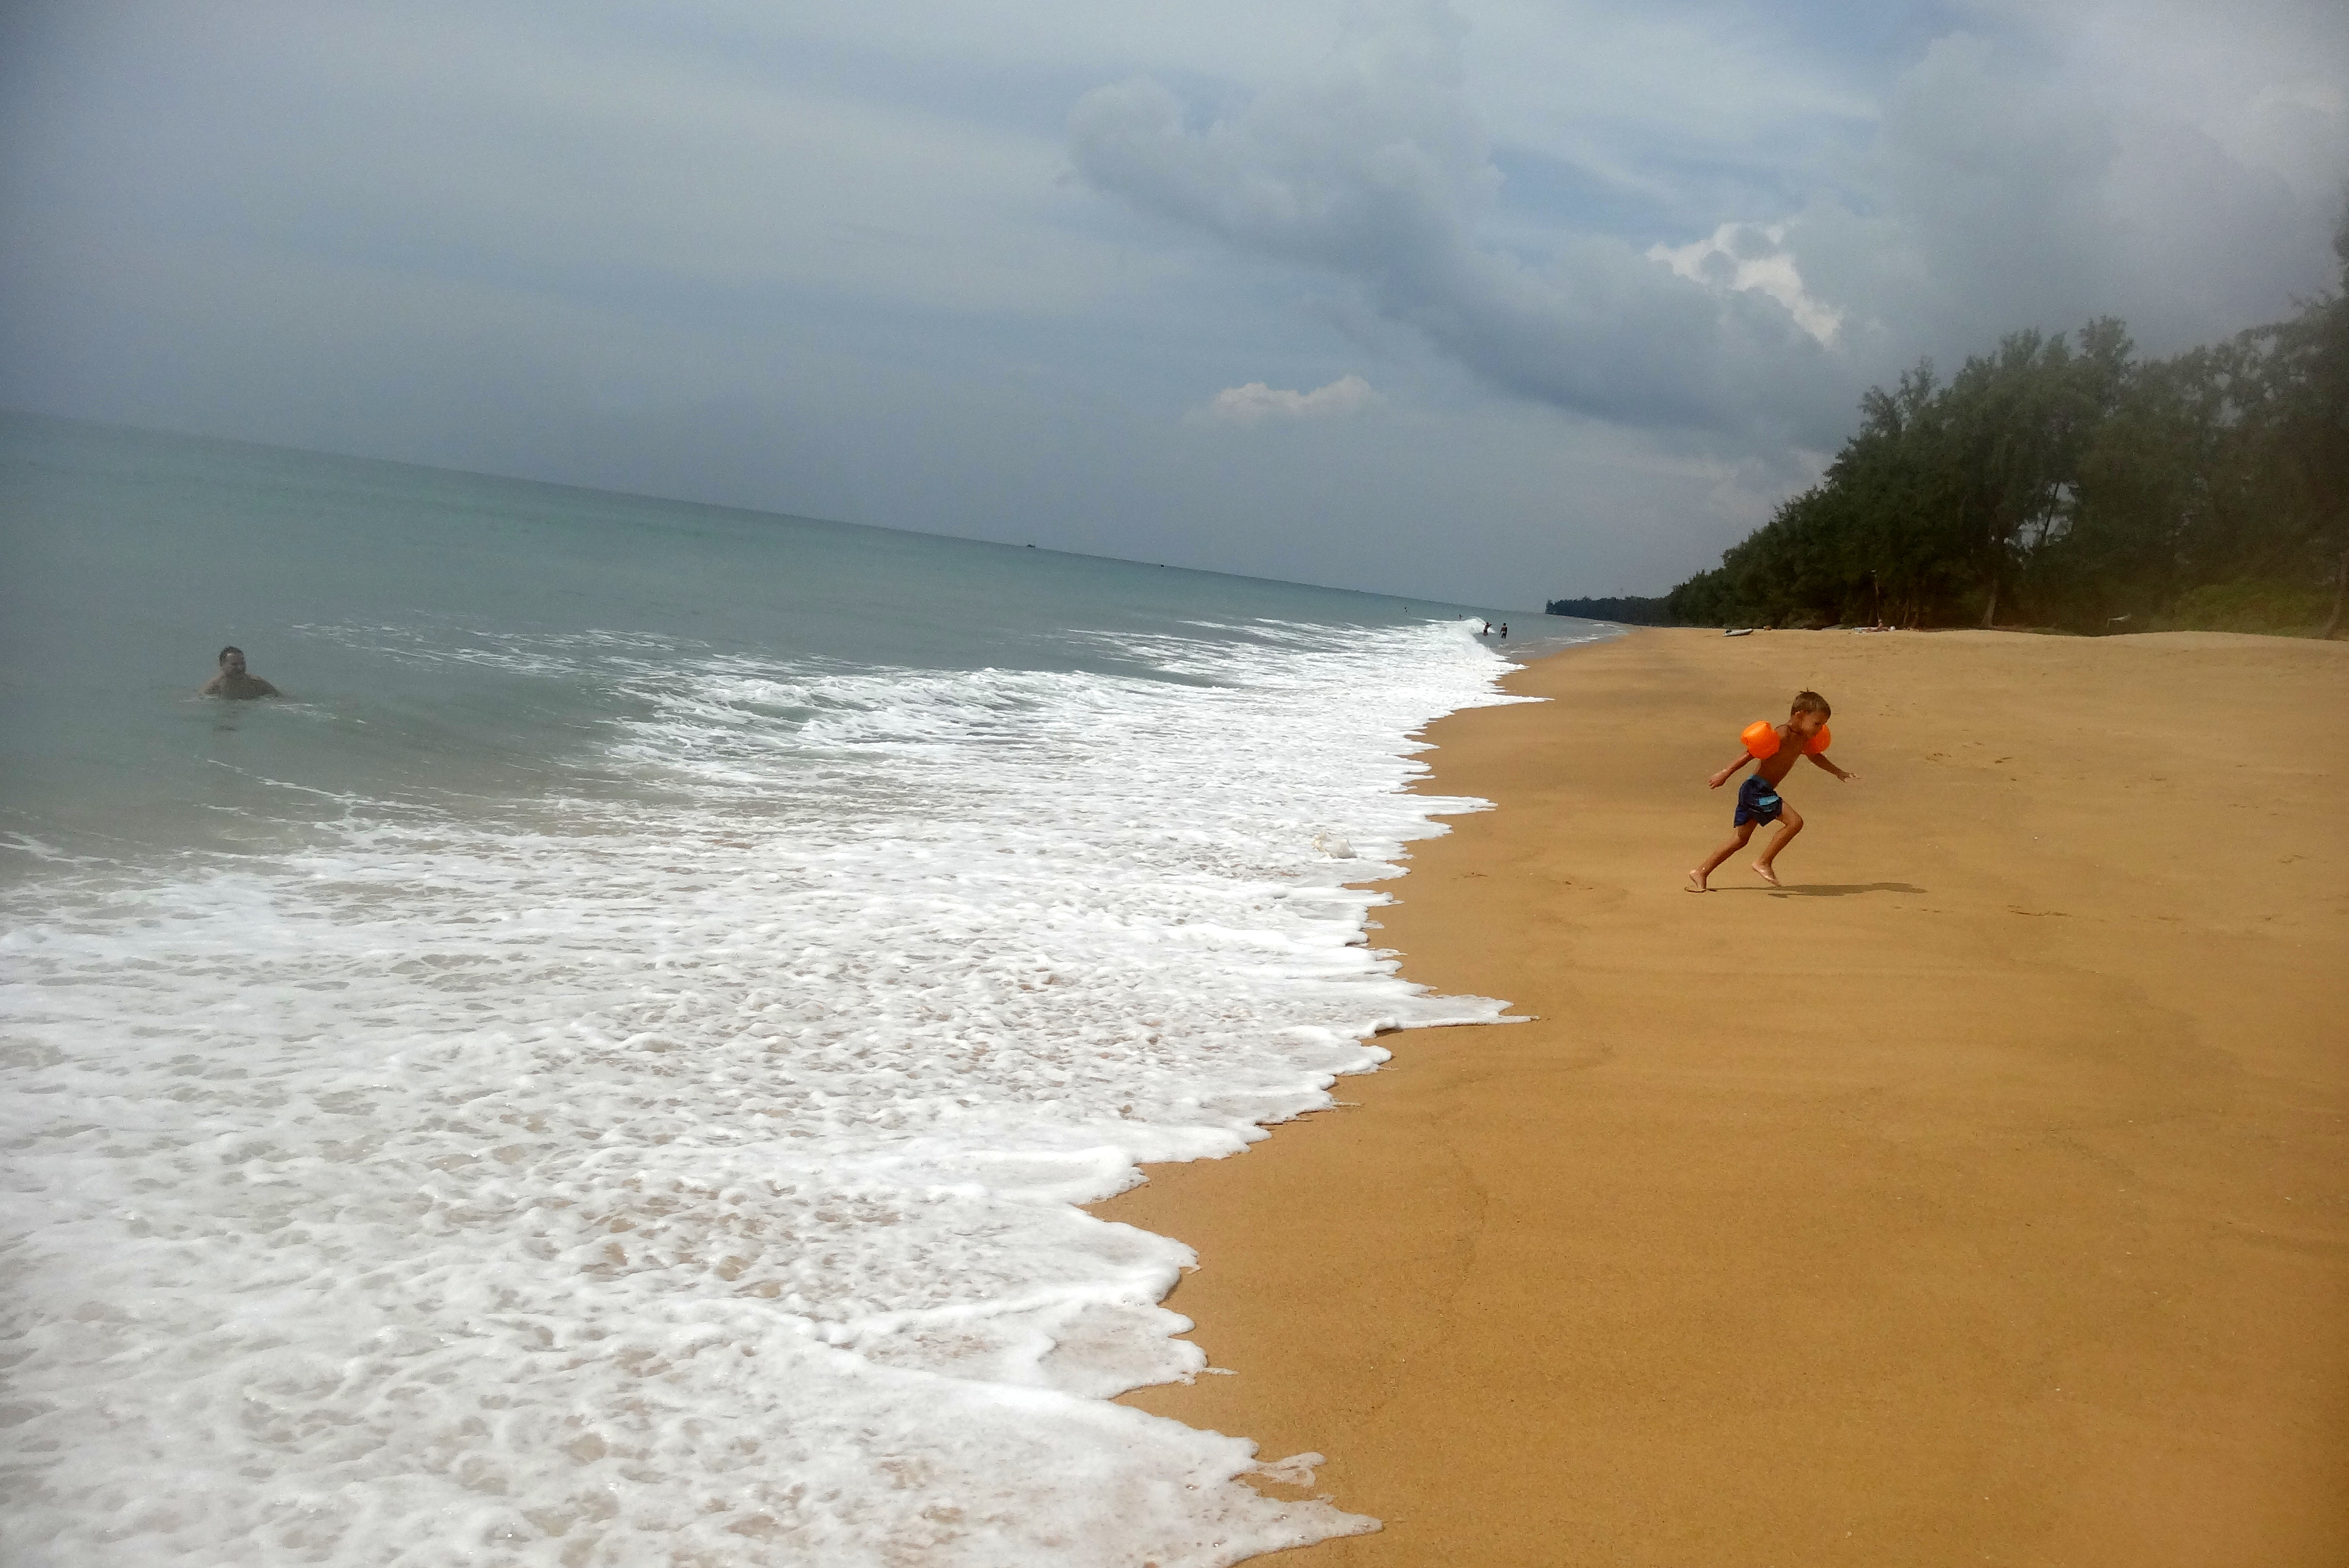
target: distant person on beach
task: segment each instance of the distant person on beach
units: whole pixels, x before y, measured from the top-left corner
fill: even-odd
[[[248,672],[243,652],[233,645],[222,649],[218,657],[219,671],[200,689],[200,695],[234,700],[276,697],[283,695],[273,684]]]
[[[1498,637],[1505,639],[1508,634],[1508,629],[1507,623],[1503,622],[1498,630]]]
[[[1764,853],[1752,864],[1754,870],[1773,886],[1779,886],[1773,862],[1805,826],[1798,813],[1779,795],[1778,785],[1803,755],[1844,782],[1855,782],[1857,776],[1840,768],[1825,754],[1824,739],[1831,707],[1818,692],[1806,690],[1795,697],[1787,723],[1773,727],[1757,722],[1748,735],[1775,738],[1750,743],[1744,755],[1710,777],[1709,788],[1719,789],[1749,762],[1756,763],[1755,774],[1741,785],[1733,815],[1734,835],[1698,867],[1688,872],[1688,892],[1707,892],[1709,874],[1749,842],[1757,826],[1775,821],[1782,825]]]

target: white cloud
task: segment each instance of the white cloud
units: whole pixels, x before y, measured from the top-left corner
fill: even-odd
[[[1188,416],[1193,421],[1252,424],[1268,421],[1341,417],[1357,413],[1384,400],[1361,375],[1350,374],[1311,391],[1275,389],[1259,380],[1219,391],[1207,403]]]
[[[1841,313],[1806,293],[1793,254],[1785,247],[1786,224],[1760,225],[1731,222],[1722,223],[1712,235],[1677,248],[1656,244],[1645,254],[1685,278],[1732,290],[1756,292],[1784,306],[1802,328],[1822,345],[1832,345],[1841,325]]]

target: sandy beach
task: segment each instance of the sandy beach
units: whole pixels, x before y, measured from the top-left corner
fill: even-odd
[[[1532,664],[1509,685],[1547,702],[1458,712],[1431,727],[1432,790],[1496,803],[1420,846],[1374,936],[1426,985],[1506,998],[1535,1023],[1397,1034],[1387,1069],[1339,1085],[1349,1107],[1288,1125],[1239,1158],[1170,1168],[1097,1211],[1189,1242],[1202,1262],[1170,1298],[1223,1376],[1129,1395],[1132,1405],[1258,1440],[1264,1455],[1327,1454],[1314,1488],[1386,1528],[1295,1554],[1310,1564],[2342,1564],[2349,1550],[2349,846],[2339,791],[2349,767],[2349,646],[2200,633],[2090,640],[1994,634],[1714,633],[1649,630]],[[1767,888],[1734,857],[1702,898],[1682,891],[1683,873],[1726,835],[1734,789],[1705,789],[1751,719],[1779,720],[1805,685],[1834,702],[1835,753],[1854,784],[1800,763],[1785,789],[1810,822]]]

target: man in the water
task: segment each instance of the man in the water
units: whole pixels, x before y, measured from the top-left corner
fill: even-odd
[[[281,692],[271,683],[247,672],[243,651],[231,645],[222,649],[218,656],[219,672],[199,691],[202,695],[236,700],[282,696]]]

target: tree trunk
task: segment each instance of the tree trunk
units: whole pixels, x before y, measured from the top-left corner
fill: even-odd
[[[2339,634],[2343,623],[2344,597],[2349,597],[2349,550],[2344,550],[2336,567],[2335,595],[2328,619],[2321,634],[2322,639],[2332,639]]]
[[[1994,628],[1999,594],[1999,583],[1997,576],[1993,574],[1991,580],[1989,599],[1986,606],[1982,628],[1990,629]]]

